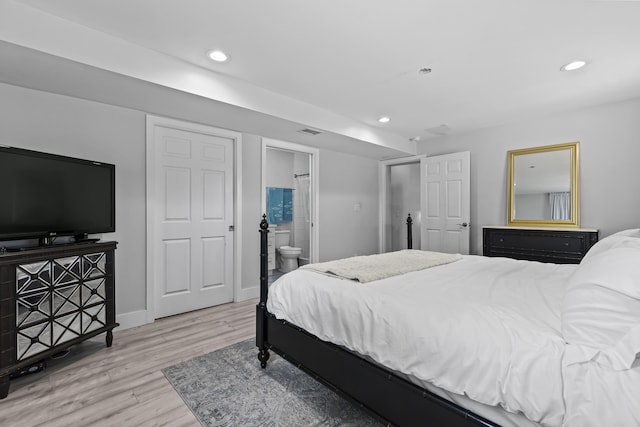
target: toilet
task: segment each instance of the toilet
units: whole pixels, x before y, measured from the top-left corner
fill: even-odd
[[[303,249],[289,246],[290,240],[290,230],[275,230],[275,242],[277,254],[279,255],[279,270],[284,273],[292,271],[298,268],[298,258],[302,252]]]

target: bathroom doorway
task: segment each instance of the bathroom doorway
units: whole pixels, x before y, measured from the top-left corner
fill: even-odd
[[[316,262],[318,257],[317,189],[318,151],[310,147],[264,138],[263,142],[262,171],[262,207],[270,226],[270,236],[272,245],[269,252],[269,274],[271,280],[301,265]]]

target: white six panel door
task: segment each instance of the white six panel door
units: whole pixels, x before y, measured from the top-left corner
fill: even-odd
[[[470,152],[460,152],[451,154],[429,157],[421,159],[421,214],[422,218],[421,241],[421,246],[423,250],[465,254],[469,254],[470,220]]]
[[[159,318],[228,302],[233,300],[233,208],[233,191],[234,139],[222,132],[220,136],[156,126],[154,131],[155,149],[155,219],[155,258],[154,267],[156,304],[155,317]]]

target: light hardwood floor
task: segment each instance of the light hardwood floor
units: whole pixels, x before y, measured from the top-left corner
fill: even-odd
[[[57,426],[120,426],[200,426],[197,420],[163,375],[161,369],[255,336],[255,308],[257,300],[239,302],[161,319],[151,324],[120,331],[115,328],[112,348],[106,348],[103,334],[78,346],[73,352],[78,354],[66,361],[62,359],[53,367],[39,373],[12,380],[9,396],[0,402],[0,427]]]

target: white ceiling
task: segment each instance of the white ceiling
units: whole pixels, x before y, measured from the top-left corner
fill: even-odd
[[[424,141],[444,132],[451,134],[503,124],[527,117],[621,100],[640,96],[640,1],[492,0],[350,0],[346,1],[308,0],[163,0],[17,0],[12,3],[28,6],[124,41],[179,60],[186,68],[194,66],[231,81],[246,83],[345,119],[342,125],[321,130],[358,137],[354,127],[368,135],[379,131],[382,139],[407,141],[415,136]],[[206,59],[205,53],[214,48],[226,50],[232,60],[220,65]],[[588,66],[575,72],[560,72],[561,65],[576,59],[586,59]],[[117,55],[109,51],[102,53],[100,67],[108,69],[109,60],[118,61]],[[382,126],[376,119],[386,114],[392,122]],[[430,74],[419,74],[419,68],[432,68]],[[261,112],[277,116],[272,107]]]

